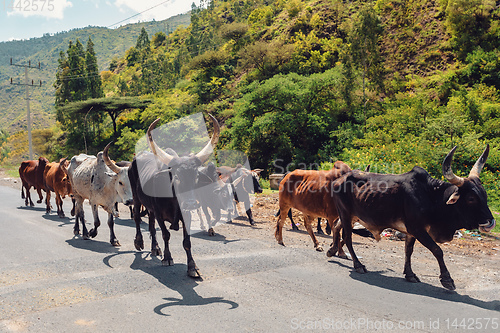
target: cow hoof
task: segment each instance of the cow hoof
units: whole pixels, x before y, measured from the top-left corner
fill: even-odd
[[[89,232],[89,236],[93,238],[95,238],[97,235],[97,229],[92,228]]]
[[[416,283],[421,282],[419,278],[414,274],[412,275],[406,275],[405,277],[406,281],[413,283]]]
[[[162,266],[173,266],[174,264],[174,263],[173,259],[163,259],[162,262]]]
[[[74,229],[74,235],[77,236],[80,234],[79,230],[78,229]]]
[[[65,214],[64,213],[60,213],[59,215],[58,213],[59,218],[65,218]]]
[[[299,228],[296,226],[292,226],[292,230],[295,231],[299,231]]]
[[[37,199],[37,203],[40,203],[38,204],[42,203],[42,199],[38,200]]]
[[[144,249],[144,243],[142,239],[140,240],[135,239],[134,241],[134,245],[136,249],[136,250],[141,251]]]
[[[71,216],[75,216],[75,209],[72,209],[71,212]]]
[[[451,290],[455,290],[456,288],[456,287],[452,278],[451,277],[448,277],[444,278],[440,278],[441,283],[446,289]]]
[[[152,248],[151,251],[151,256],[161,256],[162,254],[162,252],[160,248],[158,247],[154,248]]]
[[[362,274],[367,273],[367,270],[365,266],[363,265],[362,265],[358,267],[355,267],[356,272]]]
[[[279,246],[280,245],[285,246],[284,242],[282,241],[278,241]]]
[[[213,229],[214,228],[210,228],[208,231],[208,235],[211,236],[215,236],[215,233]]]
[[[348,256],[343,252],[344,253],[339,253],[338,256],[339,258],[344,259],[348,259]]]
[[[121,246],[118,240],[116,239],[110,241],[111,245],[116,247]]]
[[[30,206],[33,207],[35,206],[34,203],[30,203]]]
[[[84,240],[89,240],[90,239],[88,234],[85,234],[82,236]]]
[[[189,277],[194,278],[201,278],[201,276],[198,268],[196,267],[194,268],[188,269],[187,273]]]
[[[254,226],[255,225],[256,225],[255,221],[251,220],[250,223],[250,225]]]
[[[332,247],[327,251],[327,254],[326,252],[327,257],[331,257],[335,256],[336,252],[337,254],[337,249]]]
[[[317,232],[318,235],[324,235],[324,231],[323,233],[322,229],[318,229]]]
[[[317,250],[315,251],[322,252],[325,250],[321,247],[323,246],[317,246],[315,249]]]

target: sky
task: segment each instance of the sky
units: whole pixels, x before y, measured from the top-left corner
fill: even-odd
[[[47,33],[53,33],[91,26],[97,26],[115,28],[124,25],[141,21],[162,20],[189,11],[193,2],[198,5],[201,0],[0,0],[0,42],[18,39],[29,39],[33,37],[39,37]]]

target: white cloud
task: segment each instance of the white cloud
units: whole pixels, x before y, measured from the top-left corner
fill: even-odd
[[[193,2],[199,5],[200,0],[170,0],[152,9],[147,11],[140,15],[135,17],[125,23],[133,23],[138,21],[163,20],[176,15],[189,11]],[[153,1],[122,0],[115,0],[114,4],[118,9],[123,10],[127,8],[139,13],[163,2],[161,0]]]
[[[47,0],[29,1],[15,0],[12,7],[8,8],[7,15],[10,16],[15,15],[19,15],[24,17],[39,16],[49,18],[64,19],[64,10],[68,7],[72,7],[73,5],[70,1],[66,0]]]

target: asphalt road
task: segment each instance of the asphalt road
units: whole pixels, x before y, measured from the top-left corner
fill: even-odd
[[[468,331],[500,332],[500,289],[470,295],[445,290],[439,286],[426,283],[412,284],[401,279],[401,273],[386,269],[362,275],[354,272],[350,261],[326,258],[324,254],[307,249],[286,247],[250,237],[235,236],[234,228],[245,228],[238,224],[221,226],[218,230],[219,235],[212,237],[199,234],[192,238],[194,256],[204,280],[193,280],[186,275],[186,257],[181,244],[182,232],[172,232],[171,249],[176,265],[162,268],[159,258],[151,257],[148,251],[138,252],[133,247],[135,228],[127,213],[118,221],[115,230],[122,247],[115,248],[110,245],[105,213],[101,210],[101,226],[96,239],[86,240],[73,236],[73,218],[59,219],[55,213],[46,216],[43,205],[26,208],[18,190],[0,186],[0,331],[5,332],[279,332],[311,331],[452,332]],[[143,224],[146,248],[150,246],[146,223]],[[87,223],[92,222],[92,216],[87,208]],[[233,236],[224,237],[224,230],[230,230]],[[69,202],[65,200],[65,211],[69,213]]]

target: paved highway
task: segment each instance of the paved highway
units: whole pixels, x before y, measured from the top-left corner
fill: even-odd
[[[434,285],[426,283],[410,284],[401,279],[401,273],[386,268],[363,275],[352,272],[350,261],[328,260],[323,254],[307,249],[280,246],[273,242],[239,236],[233,231],[231,237],[198,235],[192,239],[194,257],[204,277],[203,281],[190,279],[186,274],[185,253],[181,247],[181,232],[172,232],[171,247],[175,266],[162,267],[159,259],[150,256],[148,251],[138,252],[133,248],[134,226],[127,213],[118,220],[115,231],[122,246],[116,249],[110,245],[105,213],[100,210],[102,224],[97,238],[87,241],[73,235],[73,218],[59,219],[55,213],[47,215],[42,205],[26,208],[18,190],[0,186],[0,331],[5,332],[290,332],[342,331],[421,332],[465,331],[498,332],[500,328],[500,296],[497,290],[470,295],[448,291],[440,287],[437,277]],[[226,228],[245,228],[237,224],[218,227],[218,232],[223,235]],[[151,245],[144,223],[146,249]],[[70,204],[65,200],[65,210],[69,216]],[[87,206],[87,223],[93,220]]]

